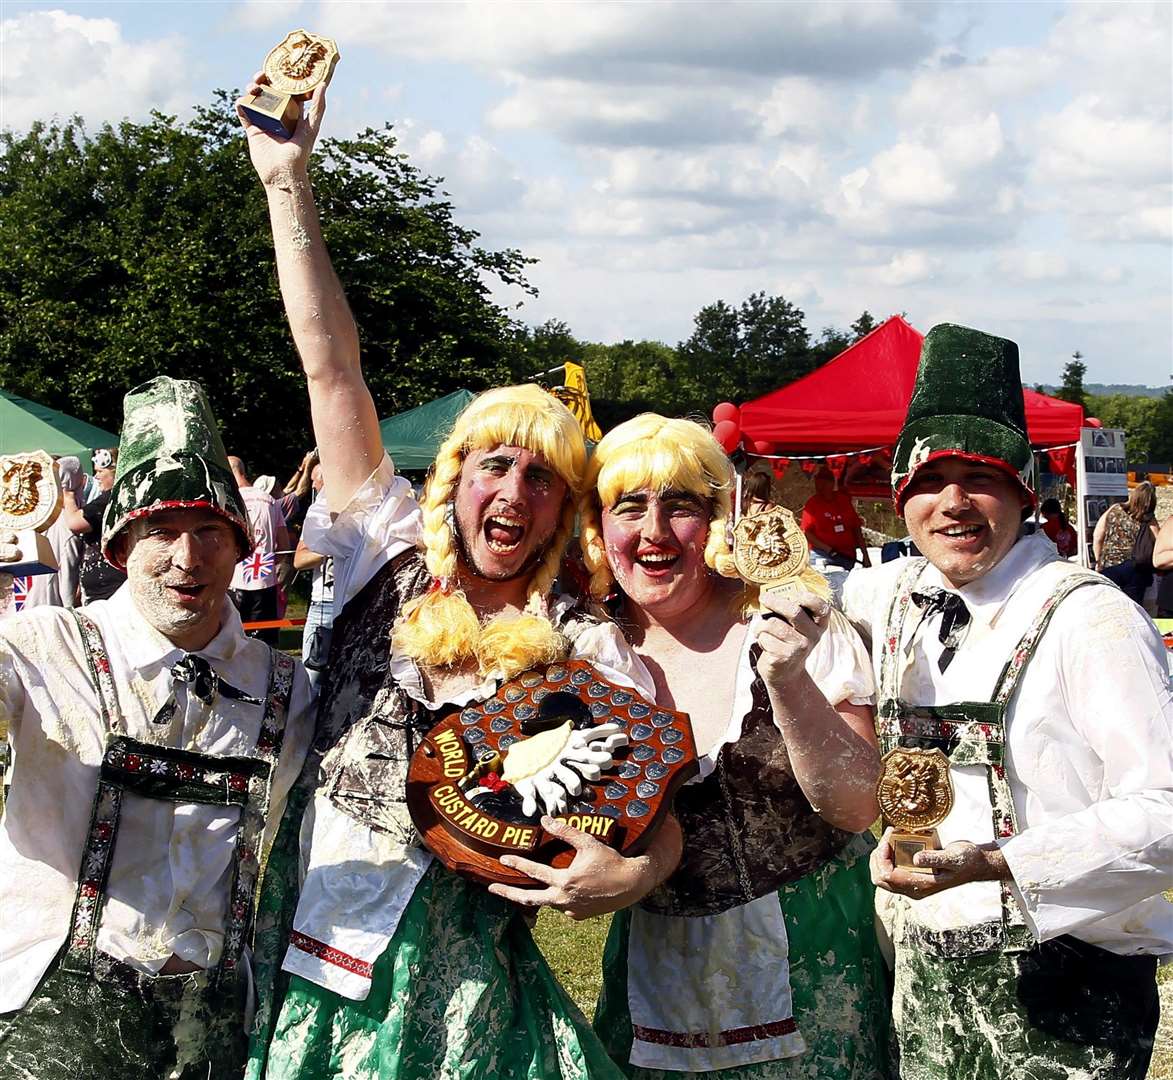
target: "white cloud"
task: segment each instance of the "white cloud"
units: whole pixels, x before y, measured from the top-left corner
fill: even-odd
[[[129,114],[141,119],[152,109],[183,114],[199,96],[181,74],[192,69],[185,56],[185,43],[175,35],[139,43],[124,40],[119,23],[107,18],[89,18],[59,10],[38,10],[2,20],[0,34],[3,41],[3,62],[0,77],[0,126],[21,130],[36,120],[80,114],[91,124],[118,120]]]
[[[282,38],[289,28],[297,26],[305,21],[303,14],[306,6],[302,0],[243,0],[233,10],[231,18],[232,25],[239,31],[265,31],[277,29]]]

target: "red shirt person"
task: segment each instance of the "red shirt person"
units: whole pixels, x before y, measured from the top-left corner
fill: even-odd
[[[822,468],[815,476],[815,492],[803,507],[800,523],[812,550],[822,553],[831,562],[849,569],[855,564],[857,548],[861,555],[860,561],[864,567],[871,566],[867,546],[862,533],[862,521],[855,509],[849,496],[836,489],[834,476],[828,468]]]

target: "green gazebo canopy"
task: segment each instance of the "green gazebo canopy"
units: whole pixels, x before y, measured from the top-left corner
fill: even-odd
[[[426,470],[433,462],[440,444],[451,430],[458,415],[475,396],[472,392],[462,389],[381,421],[380,430],[383,444],[399,472],[411,470]]]
[[[85,471],[92,471],[91,452],[94,448],[118,446],[117,436],[86,422],[0,389],[0,454],[20,453],[40,449],[56,455],[77,455]]]

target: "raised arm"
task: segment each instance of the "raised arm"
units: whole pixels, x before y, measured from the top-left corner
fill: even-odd
[[[325,112],[325,86],[317,87],[292,137],[283,141],[259,129],[238,109],[248,140],[249,153],[267,197],[281,292],[295,343],[307,378],[314,431],[320,454],[326,497],[331,508],[340,509],[379,463],[383,453],[375,406],[362,375],[357,328],[323,240],[308,175],[308,162]],[[258,73],[248,90],[253,91],[266,77]]]

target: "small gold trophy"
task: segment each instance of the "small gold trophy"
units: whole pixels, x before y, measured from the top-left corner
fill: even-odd
[[[0,457],[0,529],[16,531],[20,557],[16,563],[0,563],[0,571],[15,576],[26,576],[57,571],[58,564],[52,548],[44,534],[57,517],[62,505],[62,489],[52,457],[45,450]]]
[[[266,57],[263,68],[269,82],[259,87],[255,94],[242,96],[237,102],[253,123],[270,134],[285,139],[294,133],[300,113],[300,102],[308,99],[319,84],[329,84],[340,55],[334,40],[299,29],[290,33]]]
[[[826,579],[809,565],[809,549],[807,541],[794,515],[785,507],[775,505],[756,514],[742,516],[734,527],[733,554],[736,569],[744,580],[758,585],[763,590],[780,590],[794,593],[807,590],[827,600],[831,600],[831,591]]]
[[[895,865],[920,873],[935,874],[934,869],[913,865],[913,856],[920,851],[940,848],[940,840],[936,828],[947,816],[953,806],[954,794],[949,772],[949,760],[940,749],[903,748],[897,747],[882,758],[882,772],[877,787],[877,798],[885,823],[895,830],[889,838]]]

